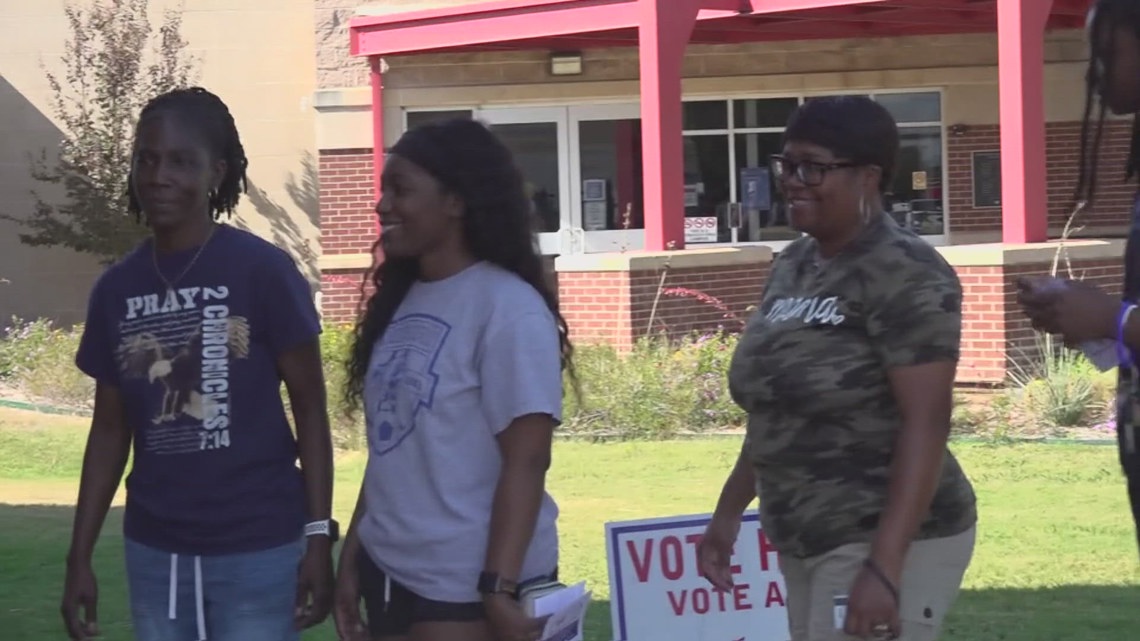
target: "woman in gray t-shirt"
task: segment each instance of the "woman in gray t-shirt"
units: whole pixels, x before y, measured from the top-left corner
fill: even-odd
[[[378,245],[386,257],[371,276],[375,290],[358,325],[348,370],[348,400],[365,411],[369,449],[365,479],[342,552],[335,615],[341,639],[449,638],[458,641],[508,641],[537,639],[542,625],[526,616],[518,601],[520,583],[555,580],[558,562],[557,507],[544,488],[554,430],[561,418],[563,369],[571,352],[567,331],[533,241],[531,207],[510,151],[484,126],[468,119],[423,125],[405,134],[391,151],[384,166],[382,195],[377,210],[383,230]],[[367,615],[367,633],[359,612],[362,598]]]

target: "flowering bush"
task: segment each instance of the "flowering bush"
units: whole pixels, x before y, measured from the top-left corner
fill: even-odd
[[[50,320],[39,320],[28,322],[13,319],[0,336],[0,382],[16,387],[24,394],[72,408],[88,409],[93,398],[94,384],[74,366],[74,357],[82,330],[81,326],[69,329],[56,328]]]
[[[604,345],[582,345],[575,352],[575,366],[581,385],[581,399],[570,392],[566,395],[564,432],[583,436],[626,439],[643,438],[665,438],[680,435],[718,432],[742,427],[744,417],[729,396],[726,375],[736,338],[722,332],[670,341],[660,337],[640,340],[628,354],[621,354],[612,347]]]

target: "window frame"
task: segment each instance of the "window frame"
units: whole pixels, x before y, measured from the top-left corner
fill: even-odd
[[[811,97],[851,95],[865,96],[875,100],[877,96],[907,94],[938,94],[940,121],[931,121],[896,123],[899,129],[938,128],[941,142],[941,171],[943,228],[940,234],[925,234],[920,236],[933,245],[948,245],[949,225],[949,196],[946,189],[949,172],[949,158],[945,118],[946,96],[943,87],[913,87],[907,88],[876,89],[864,91],[819,91],[795,93],[767,93],[715,94],[693,95],[684,97],[683,102],[707,102],[724,100],[729,128],[721,130],[682,130],[682,138],[718,135],[728,137],[729,188],[733,202],[739,202],[739,176],[736,170],[736,135],[783,133],[787,127],[737,127],[734,121],[734,103],[738,101],[796,98],[798,107]],[[701,247],[766,245],[777,251],[794,241],[778,241],[743,241],[723,243],[700,243]]]
[[[941,234],[921,235],[934,246],[949,245],[949,228],[950,218],[948,185],[949,171],[948,127],[946,123],[946,91],[943,86],[932,87],[884,88],[857,91],[845,90],[789,92],[761,92],[693,94],[684,96],[683,102],[702,102],[723,101],[728,125],[728,129],[706,130],[682,130],[682,137],[728,136],[729,192],[734,202],[739,202],[739,173],[736,169],[736,135],[784,133],[786,127],[736,127],[734,120],[734,102],[739,101],[795,98],[800,106],[809,98],[822,96],[861,95],[875,100],[877,96],[916,93],[938,94],[940,121],[897,123],[900,130],[911,128],[937,128],[940,136],[942,169],[940,178],[942,189],[943,228]],[[592,104],[628,103],[639,99],[635,96],[627,99],[618,98],[599,100],[586,99],[536,103],[505,103],[483,106],[497,108],[544,106],[565,107]],[[415,112],[470,111],[475,119],[479,118],[480,106],[466,104],[401,107],[402,132],[407,131],[408,113]],[[767,246],[778,252],[794,240],[769,240],[765,241],[744,241],[720,243],[699,243],[701,247]]]

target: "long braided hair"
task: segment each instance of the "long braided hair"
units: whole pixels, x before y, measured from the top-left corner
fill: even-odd
[[[1140,36],[1140,0],[1098,0],[1090,10],[1087,28],[1090,42],[1090,53],[1086,79],[1086,97],[1081,129],[1079,174],[1075,198],[1077,205],[1092,203],[1097,189],[1097,155],[1100,147],[1107,110],[1106,103],[1098,98],[1102,84],[1111,77],[1115,62],[1113,40],[1115,32],[1110,26],[1127,25]],[[1140,123],[1134,119],[1125,176],[1126,180],[1132,179],[1140,170]]]
[[[197,128],[213,154],[225,162],[226,170],[217,190],[211,193],[209,199],[210,214],[215,221],[223,215],[231,216],[247,186],[246,172],[248,163],[235,122],[226,104],[216,95],[199,86],[169,91],[150,100],[142,110],[139,120],[139,126],[149,117],[162,112],[173,111],[184,117],[187,123]],[[128,211],[134,214],[137,220],[142,220],[143,213],[134,188],[133,168],[128,178]]]

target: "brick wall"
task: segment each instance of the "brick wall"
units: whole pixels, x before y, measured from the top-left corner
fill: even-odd
[[[1003,382],[1010,370],[1017,371],[1017,367],[1030,368],[1036,353],[1036,334],[1016,304],[1017,280],[1024,276],[1049,274],[1051,267],[1049,263],[1012,266],[966,266],[957,268],[964,292],[962,355],[958,372],[958,383],[991,385]],[[1074,276],[1096,284],[1119,296],[1123,280],[1123,268],[1120,260],[1097,260],[1093,261],[1074,261],[1073,267]]]
[[[345,149],[341,150],[321,150],[319,160],[319,205],[322,253],[327,254],[345,254],[368,253],[376,236],[375,203],[374,199],[372,150],[368,149]]]
[[[768,265],[752,264],[731,266],[676,269],[664,271],[604,272],[564,272],[558,274],[559,294],[562,311],[570,327],[572,340],[588,343],[607,342],[627,350],[636,339],[645,335],[652,325],[653,332],[679,336],[693,331],[710,332],[723,328],[730,331],[739,330],[753,305],[758,302]]]
[[[350,324],[355,322],[362,302],[361,289],[363,274],[363,270],[345,269],[324,270],[321,275],[321,300],[320,309],[324,323],[335,324]],[[370,286],[367,291],[372,291]]]
[[[1000,147],[1000,133],[997,125],[971,125],[963,135],[948,134],[948,203],[951,232],[1000,231],[1002,218],[1000,208],[974,209],[973,202],[972,153],[983,151],[997,151]],[[1098,160],[1098,185],[1095,208],[1086,210],[1084,221],[1089,226],[1113,226],[1127,224],[1134,187],[1123,180],[1123,168],[1126,162],[1131,134],[1130,124],[1122,121],[1105,122]],[[1062,227],[1072,212],[1072,203],[1078,176],[1081,123],[1077,122],[1055,122],[1047,124],[1047,189],[1050,227]]]

